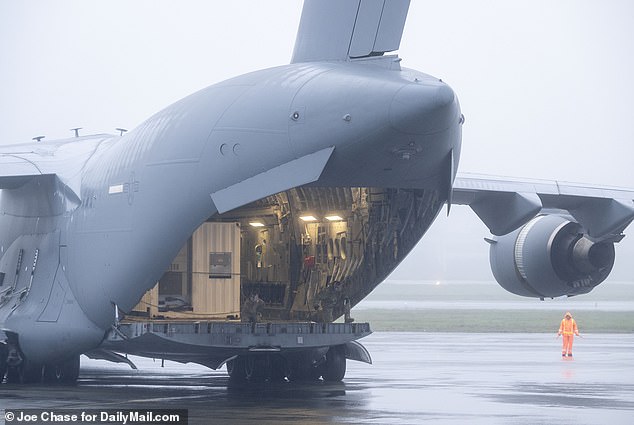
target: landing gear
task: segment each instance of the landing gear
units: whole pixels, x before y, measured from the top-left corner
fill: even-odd
[[[8,366],[6,374],[6,382],[9,384],[17,384],[21,383],[19,367]]]
[[[7,363],[8,349],[6,343],[2,342],[0,342],[0,384],[2,383],[6,374],[8,367]]]
[[[321,376],[321,368],[316,365],[309,353],[302,353],[301,355],[293,357],[289,361],[289,366],[287,376],[288,380],[292,382],[304,382],[317,381]]]
[[[270,364],[268,356],[247,356],[245,360],[245,372],[246,378],[249,382],[258,383],[265,382],[267,378],[270,373]]]
[[[44,366],[43,379],[44,383],[49,383],[65,385],[75,384],[79,376],[80,364],[80,356],[77,355],[66,361],[55,364],[48,364]]]
[[[330,347],[326,355],[326,361],[322,366],[322,376],[325,382],[336,382],[340,381],[344,378],[346,370],[346,364],[345,347],[342,345]]]
[[[330,347],[324,356],[323,351],[309,351],[298,353],[288,357],[277,354],[258,354],[238,356],[227,363],[227,369],[231,382],[247,382],[251,383],[274,382],[284,382],[286,378],[291,382],[315,382],[323,378],[327,382],[339,382],[344,378],[346,370],[346,364],[345,345]]]
[[[286,376],[286,362],[280,355],[251,355],[249,356],[239,356],[227,363],[227,371],[232,382],[249,382],[253,383],[270,382],[282,382]]]
[[[6,370],[6,377],[7,383],[14,384],[29,384],[42,382],[43,365],[28,360],[22,355],[17,346],[17,341],[12,339],[12,335],[9,335],[9,340],[1,345],[5,346],[0,351],[4,352],[3,357]]]
[[[243,356],[239,356],[234,359],[227,362],[226,364],[227,372],[231,381],[234,382],[243,382],[247,380],[245,365],[245,359]]]
[[[287,361],[281,356],[272,356],[270,359],[270,373],[269,378],[270,382],[284,382],[287,374]]]
[[[21,383],[21,366],[23,362],[23,359],[19,352],[15,347],[16,346],[9,341],[5,346],[7,352],[6,357],[6,379],[7,383],[13,384],[17,384]]]
[[[42,364],[33,362],[23,357],[21,364],[14,366],[7,366],[6,371],[7,383],[16,384],[36,384],[40,383],[69,385],[75,383],[79,377],[80,357],[78,354],[69,360],[59,363],[42,365]]]
[[[43,370],[43,365],[41,364],[30,361],[27,359],[23,359],[22,363],[17,367],[18,371],[17,376],[20,384],[36,384],[42,382]]]

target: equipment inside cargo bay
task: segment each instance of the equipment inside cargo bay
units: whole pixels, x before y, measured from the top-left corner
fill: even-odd
[[[300,187],[276,194],[229,212],[212,216],[194,232],[155,287],[147,292],[131,314],[143,317],[173,319],[240,319],[244,321],[273,320],[298,320],[331,321],[342,315],[369,293],[408,252],[420,238],[439,208],[438,194],[434,191],[367,188],[328,188]]]

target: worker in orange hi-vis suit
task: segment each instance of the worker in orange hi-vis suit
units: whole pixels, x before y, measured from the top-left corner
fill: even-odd
[[[572,350],[574,335],[580,336],[577,325],[570,312],[566,312],[564,319],[562,319],[558,333],[558,336],[563,335],[562,357],[569,356],[567,357],[572,357]]]

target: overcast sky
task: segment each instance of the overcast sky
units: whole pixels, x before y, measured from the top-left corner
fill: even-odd
[[[606,185],[634,187],[634,59],[634,2],[627,0],[508,0],[486,1],[452,0],[434,1],[412,0],[400,52],[403,66],[427,72],[448,82],[458,94],[466,119],[460,170],[469,172],[572,181]],[[201,88],[239,74],[289,62],[303,3],[298,0],[167,1],[155,0],[66,1],[0,0],[0,144],[28,141],[39,134],[51,139],[69,136],[71,127],[83,127],[82,133],[114,132],[115,127],[131,128],[169,104]],[[491,279],[486,245],[481,239],[489,233],[468,208],[454,207],[448,220],[441,215],[430,232],[392,276],[401,279]],[[619,244],[613,279],[634,281],[634,234]]]

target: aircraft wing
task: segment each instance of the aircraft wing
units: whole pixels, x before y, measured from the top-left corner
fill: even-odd
[[[27,183],[34,178],[39,178],[45,176],[56,176],[70,191],[79,201],[80,197],[81,173],[88,159],[95,152],[99,145],[108,135],[104,137],[69,139],[73,142],[66,141],[18,145],[11,145],[0,148],[0,189],[16,189]]]
[[[591,237],[604,238],[611,235],[618,236],[634,219],[634,189],[607,187],[555,181],[522,179],[458,173],[453,186],[452,204],[469,205],[495,236],[507,234],[520,227],[542,211],[553,212],[565,212],[569,214],[586,229]]]
[[[363,57],[376,56],[399,48],[410,0],[305,0],[304,6],[291,63],[318,61],[340,61]]]

